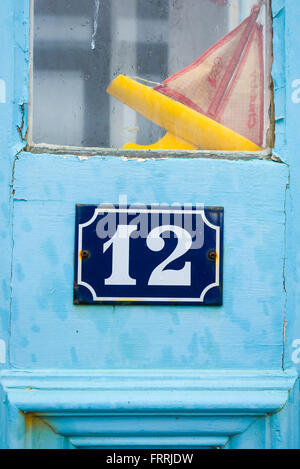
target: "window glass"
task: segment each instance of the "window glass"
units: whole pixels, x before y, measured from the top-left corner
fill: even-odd
[[[194,150],[199,149],[222,150],[258,150],[267,145],[269,105],[270,101],[269,85],[270,49],[267,0],[33,0],[33,28],[32,139],[34,143],[111,148],[141,148]]]

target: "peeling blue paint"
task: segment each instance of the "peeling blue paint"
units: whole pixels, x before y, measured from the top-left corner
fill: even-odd
[[[24,151],[28,118],[29,0],[3,0],[0,5],[0,40],[5,52],[0,78],[5,82],[5,102],[0,98],[0,147],[1,245],[2,249],[0,301],[0,339],[6,344],[6,357],[0,368],[7,368],[15,378],[20,370],[25,370],[25,381],[19,394],[0,385],[0,426],[7,431],[0,433],[0,447],[19,447],[52,444],[73,447],[73,443],[54,435],[45,424],[34,427],[30,443],[24,437],[24,419],[8,401],[11,396],[27,395],[27,406],[36,394],[24,393],[31,380],[37,379],[39,385],[51,375],[57,386],[65,386],[63,375],[67,369],[71,377],[81,370],[89,374],[80,380],[90,381],[98,369],[112,376],[122,369],[128,386],[135,370],[161,370],[162,374],[210,372],[218,382],[212,389],[220,390],[226,381],[226,373],[235,373],[252,383],[253,401],[247,396],[247,413],[231,419],[241,436],[231,437],[226,447],[299,447],[298,385],[287,395],[293,384],[282,370],[300,366],[293,361],[295,339],[300,339],[299,292],[300,187],[299,138],[300,105],[292,99],[293,83],[300,78],[299,56],[300,44],[299,28],[300,6],[298,1],[273,0],[274,50],[273,76],[274,80],[276,142],[274,152],[284,163],[263,160],[185,159],[180,158],[140,161],[108,156],[97,156],[83,160],[71,155],[32,154]],[[74,223],[75,203],[118,203],[118,197],[126,194],[129,203],[200,203],[225,206],[224,305],[219,308],[130,306],[75,307],[72,302]],[[235,389],[243,385],[233,379],[230,389],[235,400],[231,406],[223,400],[223,409],[235,413],[242,394],[235,394]],[[264,392],[266,370],[270,370],[276,375],[262,405],[259,392]],[[248,414],[254,401],[261,404],[263,418],[253,421]],[[212,427],[216,432],[225,427],[226,418],[214,417]],[[204,408],[214,412],[210,391],[205,391]],[[281,408],[285,408],[273,416],[266,415]],[[277,392],[276,404],[268,406]],[[158,401],[163,402],[164,393],[158,394]],[[92,408],[92,390],[88,407]],[[60,376],[53,378],[50,369]],[[282,390],[279,383],[287,381]],[[76,409],[77,395],[72,404]]]

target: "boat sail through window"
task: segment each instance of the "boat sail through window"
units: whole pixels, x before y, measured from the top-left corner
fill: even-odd
[[[132,149],[219,150],[257,151],[268,146],[270,95],[269,87],[270,45],[269,0],[125,0],[121,2],[114,0],[87,1],[85,10],[79,0],[34,0],[35,27],[33,59],[34,68],[33,87],[33,138],[34,143],[95,147]]]

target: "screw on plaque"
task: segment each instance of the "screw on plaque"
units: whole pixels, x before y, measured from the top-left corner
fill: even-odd
[[[217,252],[213,249],[209,250],[207,254],[207,258],[211,261],[215,261],[217,256],[216,253]]]
[[[87,260],[90,256],[90,252],[87,250],[82,250],[81,255],[81,256],[83,260]]]

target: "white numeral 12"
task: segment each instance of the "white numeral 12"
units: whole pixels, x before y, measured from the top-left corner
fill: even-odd
[[[148,285],[187,286],[191,286],[191,262],[185,262],[184,266],[181,270],[166,269],[167,265],[185,254],[190,248],[192,244],[192,239],[190,233],[179,226],[166,225],[152,229],[147,238],[147,245],[150,250],[155,251],[160,251],[164,248],[165,242],[160,235],[164,232],[170,231],[176,234],[178,241],[177,246],[169,256],[154,269],[149,278]],[[106,252],[108,248],[112,245],[112,273],[110,277],[105,280],[105,285],[136,285],[136,280],[129,276],[129,259],[130,235],[137,229],[137,225],[119,225],[114,236],[103,245],[103,252]]]

